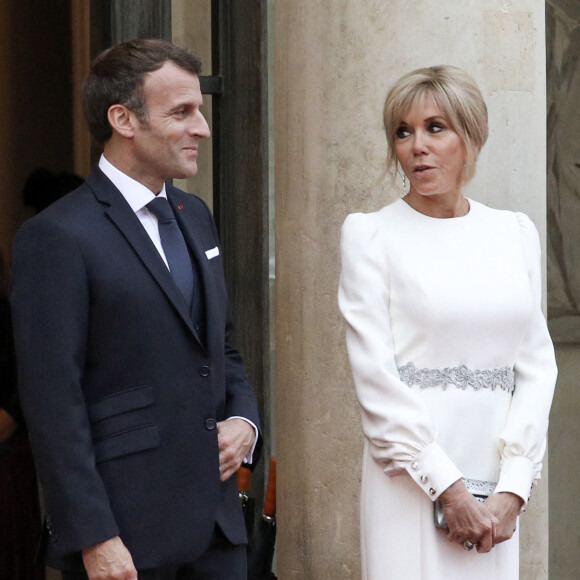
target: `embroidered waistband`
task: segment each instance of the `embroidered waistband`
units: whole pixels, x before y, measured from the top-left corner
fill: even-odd
[[[398,368],[401,381],[409,387],[416,385],[423,389],[433,387],[441,387],[444,391],[448,385],[453,385],[464,390],[469,387],[478,390],[486,388],[493,390],[499,388],[511,394],[515,389],[513,368],[507,366],[499,368],[487,369],[472,369],[464,365],[439,369],[418,368],[412,363],[408,363]]]

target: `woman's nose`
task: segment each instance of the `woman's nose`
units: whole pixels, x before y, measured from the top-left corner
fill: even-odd
[[[426,150],[426,142],[425,137],[421,131],[416,131],[413,137],[413,151],[417,154],[424,153]]]

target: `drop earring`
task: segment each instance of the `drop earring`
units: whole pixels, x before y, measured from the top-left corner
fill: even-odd
[[[402,177],[402,183],[404,189],[406,185],[406,176],[403,172]]]

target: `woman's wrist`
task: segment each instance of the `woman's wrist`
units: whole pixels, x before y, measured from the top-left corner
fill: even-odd
[[[465,485],[461,479],[459,479],[452,484],[439,496],[439,500],[442,504],[444,508],[448,505],[452,503],[456,502],[461,499],[461,497],[466,495],[470,495]]]

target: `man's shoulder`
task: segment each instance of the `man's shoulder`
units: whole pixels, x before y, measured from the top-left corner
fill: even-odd
[[[101,205],[95,197],[94,189],[90,184],[91,175],[81,185],[54,202],[37,214],[25,221],[20,227],[17,234],[17,238],[38,235],[42,232],[60,232],[61,234],[79,232],[89,232],[91,223],[93,226],[98,215],[104,215],[99,209]]]
[[[25,224],[32,225],[47,223],[66,223],[68,217],[78,213],[78,208],[86,204],[89,192],[87,187],[83,184],[78,188],[60,198],[44,209],[26,221]]]

